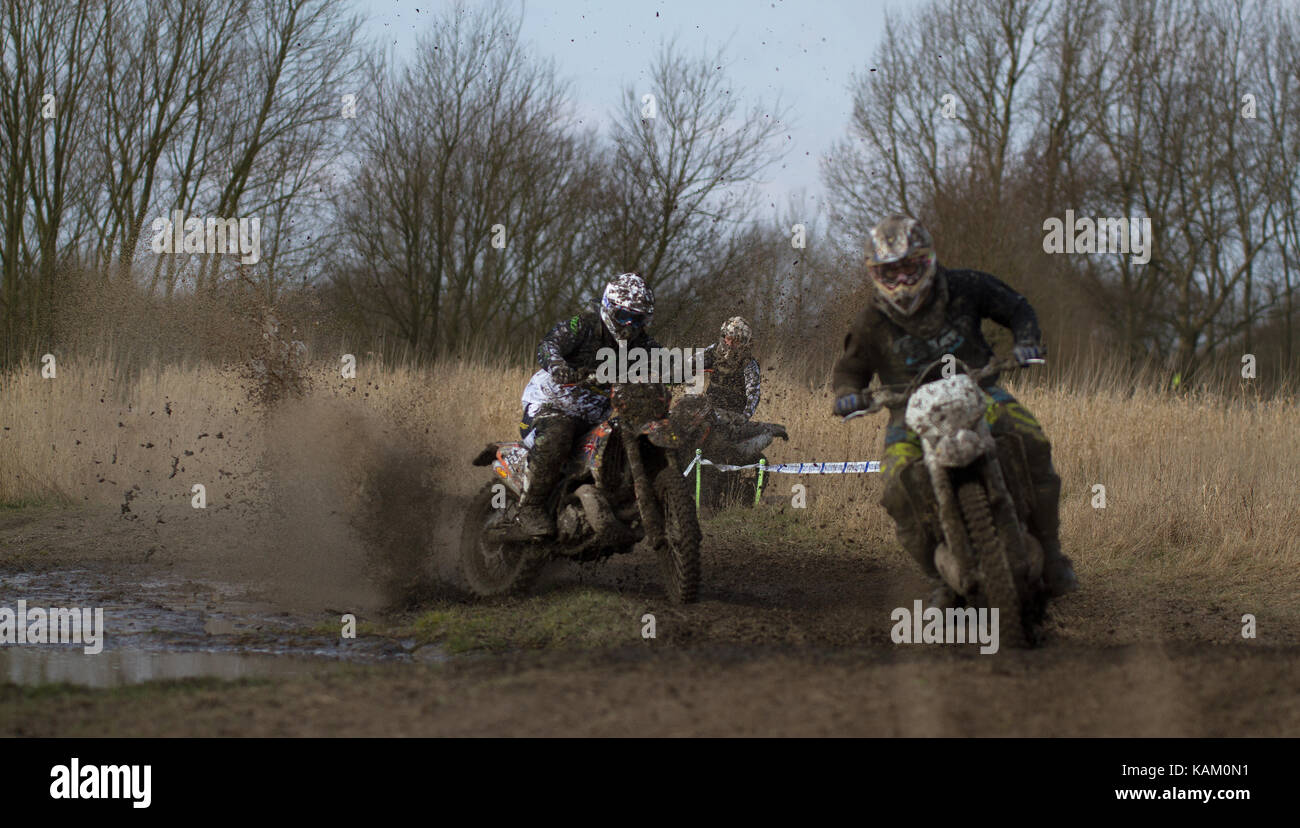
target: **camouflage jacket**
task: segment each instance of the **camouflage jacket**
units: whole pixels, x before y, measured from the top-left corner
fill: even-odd
[[[723,366],[716,359],[716,343],[705,349],[701,362],[704,369],[712,372],[706,396],[716,408],[741,413],[746,421],[752,417],[761,399],[760,367],[756,358],[749,357],[733,368]]]
[[[863,390],[877,374],[886,386],[904,386],[922,369],[947,354],[952,354],[974,368],[983,367],[994,353],[981,333],[981,320],[988,318],[1011,330],[1017,343],[1039,343],[1041,335],[1034,310],[1024,297],[991,274],[970,270],[950,270],[940,267],[931,299],[909,319],[900,319],[875,300],[858,315],[845,339],[844,351],[833,367],[832,386],[836,397]],[[890,425],[902,425],[904,408],[894,409]],[[997,375],[987,378],[984,385],[994,385]]]

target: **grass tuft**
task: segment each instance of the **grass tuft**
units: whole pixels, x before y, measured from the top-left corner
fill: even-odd
[[[575,588],[528,598],[504,601],[493,604],[454,605],[424,613],[415,621],[415,635],[419,642],[440,644],[451,654],[479,651],[495,652],[524,649],[594,649],[632,644],[640,639],[641,611],[633,602],[616,594],[584,588]]]

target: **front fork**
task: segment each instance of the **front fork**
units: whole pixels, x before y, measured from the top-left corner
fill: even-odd
[[[662,510],[644,467],[639,436],[632,434],[625,434],[622,440],[633,478],[634,492],[645,532],[654,547],[658,547],[664,537],[663,516]],[[675,459],[670,456],[666,460],[675,467]]]
[[[952,484],[950,469],[940,464],[923,439],[923,460],[929,476],[938,508],[939,518],[947,550],[956,563],[960,582],[949,584],[964,596],[974,589],[974,567],[968,537]],[[939,556],[936,551],[936,564],[942,573],[944,568],[940,565]]]
[[[987,440],[989,448],[968,466],[955,469],[941,465],[935,454],[923,440],[923,458],[938,507],[940,521],[947,549],[957,564],[961,583],[952,585],[964,596],[974,588],[977,569],[963,517],[955,495],[953,480],[957,473],[969,470],[978,465],[978,472],[989,500],[994,520],[1011,561],[1024,561],[1025,557],[1016,504],[1010,494],[999,462],[997,445],[985,424],[981,424],[980,435]]]

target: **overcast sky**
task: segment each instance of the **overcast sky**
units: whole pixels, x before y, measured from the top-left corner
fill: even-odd
[[[877,44],[886,6],[884,0],[622,0],[535,0],[523,3],[523,38],[537,55],[555,58],[561,74],[571,81],[580,116],[603,124],[620,101],[624,85],[641,79],[661,40],[675,37],[689,54],[726,44],[729,78],[748,100],[780,98],[789,108],[789,151],[781,166],[770,168],[764,192],[774,201],[802,189],[815,198],[821,191],[817,159],[845,132],[851,108],[850,75],[865,68]],[[415,36],[434,15],[455,4],[447,0],[354,0],[360,13],[369,16],[368,32],[403,55],[415,49]],[[892,0],[889,8],[904,9],[907,0]]]

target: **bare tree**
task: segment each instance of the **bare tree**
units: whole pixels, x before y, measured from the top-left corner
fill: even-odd
[[[1116,15],[1100,107],[1089,114],[1091,131],[1106,153],[1116,188],[1101,188],[1096,203],[1105,215],[1137,215],[1152,219],[1152,262],[1134,269],[1121,257],[1118,267],[1124,338],[1133,350],[1151,346],[1165,356],[1172,371],[1189,378],[1217,348],[1248,327],[1257,310],[1251,289],[1254,262],[1273,240],[1266,177],[1270,147],[1262,127],[1242,118],[1239,112],[1247,57],[1241,45],[1251,27],[1242,15],[1245,3],[1166,3],[1156,0],[1124,6]],[[1251,310],[1240,316],[1230,312],[1242,297]]]
[[[1027,102],[1035,90],[1029,74],[1047,36],[1050,5],[1046,0],[935,0],[905,17],[887,16],[881,45],[868,69],[853,78],[854,105],[848,138],[837,143],[823,163],[823,178],[837,205],[832,230],[841,241],[859,239],[882,216],[898,210],[915,215],[925,214],[935,226],[958,226],[949,216],[958,213],[966,223],[976,214],[984,218],[978,231],[987,236],[1003,231],[997,225],[1008,165],[1018,159],[1033,126]],[[966,198],[980,201],[979,212],[966,210]]]
[[[1086,0],[954,0],[932,3],[907,18],[892,18],[871,70],[858,77],[850,139],[839,144],[822,169],[838,208],[834,229],[848,237],[861,232],[883,213],[902,208],[934,224],[944,250],[1046,292],[1081,299],[1118,341],[1118,350],[1136,362],[1155,354],[1173,372],[1189,378],[1233,342],[1252,348],[1254,329],[1289,288],[1277,285],[1277,269],[1289,280],[1289,255],[1276,270],[1271,264],[1284,252],[1286,201],[1294,196],[1294,130],[1285,128],[1286,55],[1293,36],[1270,0],[1134,0],[1114,4]],[[1127,251],[1046,257],[1042,250],[1042,222],[1070,210],[1077,216],[1151,220],[1151,260],[1144,263]],[[1269,97],[1258,118],[1241,114],[1248,95]],[[1270,30],[1270,48],[1259,49],[1259,35]],[[1071,282],[1088,286],[1086,295],[1070,288]]]
[[[4,136],[0,175],[0,282],[4,283],[0,295],[0,355],[15,352],[22,329],[31,332],[47,326],[57,287],[60,261],[69,258],[85,231],[76,226],[77,209],[86,199],[91,167],[86,156],[90,106],[94,91],[94,58],[103,34],[103,20],[90,0],[51,4],[5,0],[0,9],[0,133]]]
[[[360,54],[354,43],[361,20],[349,14],[344,0],[255,0],[237,57],[239,68],[216,101],[220,114],[214,125],[218,137],[203,158],[213,166],[210,176],[216,186],[210,209],[215,216],[231,218],[245,214],[263,219],[265,246],[257,269],[259,288],[267,302],[273,301],[289,264],[299,269],[309,265],[330,225],[315,219],[328,207],[324,182],[342,153],[344,94],[359,94]],[[220,260],[208,249],[199,270],[198,286],[215,291]]]
[[[696,58],[685,57],[673,43],[665,43],[649,70],[647,88],[626,87],[623,107],[614,121],[612,158],[602,201],[600,238],[614,269],[640,271],[659,292],[659,301],[688,327],[697,313],[692,291],[702,284],[734,280],[740,248],[737,236],[753,213],[749,185],[780,157],[787,112],[778,102],[769,105],[759,101],[745,109],[724,71],[725,57],[722,50]]]
[[[105,0],[106,28],[101,68],[104,76],[104,110],[100,132],[105,198],[99,230],[98,263],[107,269],[111,261],[119,279],[130,279],[143,225],[161,186],[166,152],[187,124],[194,123],[198,102],[216,98],[225,79],[217,70],[225,64],[224,51],[237,41],[249,0]]]
[[[378,62],[372,69],[373,110],[357,121],[355,177],[340,193],[342,224],[352,251],[341,283],[347,295],[417,350],[433,352],[463,345],[474,336],[490,343],[489,330],[537,333],[589,277],[592,241],[583,226],[599,176],[592,136],[576,133],[564,85],[557,79],[553,65],[530,58],[519,41],[519,20],[500,4],[480,10],[453,9],[436,20],[420,43],[414,65],[394,70]]]

